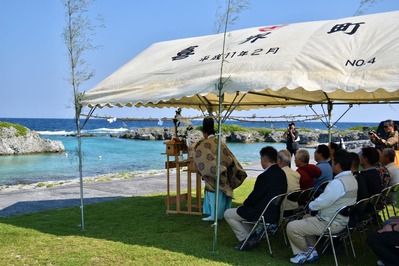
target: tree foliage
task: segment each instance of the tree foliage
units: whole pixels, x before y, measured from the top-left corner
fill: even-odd
[[[248,9],[250,5],[250,1],[248,0],[226,0],[226,8],[223,4],[219,3],[218,4],[215,17],[216,17],[214,27],[214,31],[215,33],[219,33],[223,30],[225,30],[224,26],[227,26],[226,29],[227,30],[227,27],[235,24],[239,19],[239,15],[244,11]]]
[[[94,76],[94,70],[88,68],[88,64],[84,58],[86,52],[97,49],[98,47],[92,44],[92,38],[95,34],[96,27],[102,27],[102,24],[94,24],[92,19],[88,16],[90,6],[93,2],[93,0],[61,0],[64,6],[65,12],[66,25],[62,34],[67,49],[67,53],[69,68],[69,74],[67,80],[71,84],[73,91],[73,100],[76,114],[78,118],[82,110],[81,102],[84,96],[84,93],[80,92],[80,87],[82,83],[90,79]],[[96,18],[97,21],[101,21],[101,18]]]
[[[359,6],[357,10],[355,11],[354,16],[362,15],[366,14],[367,9],[369,8],[380,0],[361,0]]]
[[[65,9],[66,26],[64,28],[63,35],[66,47],[69,65],[69,76],[68,80],[72,87],[73,91],[73,100],[75,112],[75,122],[77,133],[78,150],[77,148],[78,157],[80,185],[81,205],[81,230],[84,231],[84,219],[83,186],[83,168],[82,151],[81,134],[80,117],[83,107],[82,102],[84,99],[84,93],[79,91],[81,84],[94,76],[94,71],[89,69],[87,62],[83,59],[86,52],[98,48],[92,45],[92,41],[91,36],[94,35],[96,27],[92,22],[88,15],[89,8],[93,2],[92,0],[61,0]]]

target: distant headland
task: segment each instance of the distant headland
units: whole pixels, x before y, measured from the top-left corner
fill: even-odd
[[[23,154],[46,153],[51,153],[64,152],[65,150],[64,146],[61,141],[57,141],[46,139],[41,138],[38,133],[27,128],[19,125],[5,122],[0,122],[0,155],[18,155]]]

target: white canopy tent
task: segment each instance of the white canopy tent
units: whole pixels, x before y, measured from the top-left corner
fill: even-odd
[[[234,110],[245,110],[277,106],[281,107],[314,104],[328,104],[330,114],[333,104],[387,103],[399,101],[399,11],[333,20],[257,27],[229,32],[225,35],[219,34],[157,43],[152,45],[86,93],[83,105],[93,108],[100,107],[170,107],[193,108],[215,113],[220,117],[223,111],[227,115]],[[215,235],[217,230],[217,220],[215,220]]]
[[[226,35],[224,56],[223,54],[223,34],[219,34],[164,42],[154,44],[112,74],[86,93],[85,105],[92,107],[116,106],[175,107],[205,109],[216,112],[219,101],[216,85],[222,76],[224,98],[223,103],[223,110],[228,110],[231,104],[237,104],[236,110],[244,110],[274,106],[280,107],[321,103],[377,103],[399,101],[399,11],[333,20],[281,25],[257,27],[230,32]],[[223,69],[221,74],[221,57],[224,57]]]

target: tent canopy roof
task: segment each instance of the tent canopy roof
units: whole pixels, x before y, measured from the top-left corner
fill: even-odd
[[[217,86],[222,82],[223,102],[224,109],[235,103],[238,110],[244,110],[276,106],[280,107],[322,103],[382,103],[399,101],[399,11],[333,20],[257,27],[228,32],[226,36],[226,44],[223,52],[223,34],[219,34],[157,43],[152,45],[86,93],[84,105],[91,107],[117,106],[176,107],[216,110],[219,103]]]

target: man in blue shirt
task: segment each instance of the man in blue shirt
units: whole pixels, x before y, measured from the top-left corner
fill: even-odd
[[[314,185],[314,189],[317,189],[323,182],[327,181],[331,181],[333,178],[333,171],[331,166],[328,161],[330,156],[330,152],[328,146],[323,144],[319,145],[318,145],[316,149],[314,154],[314,158],[317,163],[316,166],[317,166],[321,169],[322,173],[317,179],[315,179]]]

